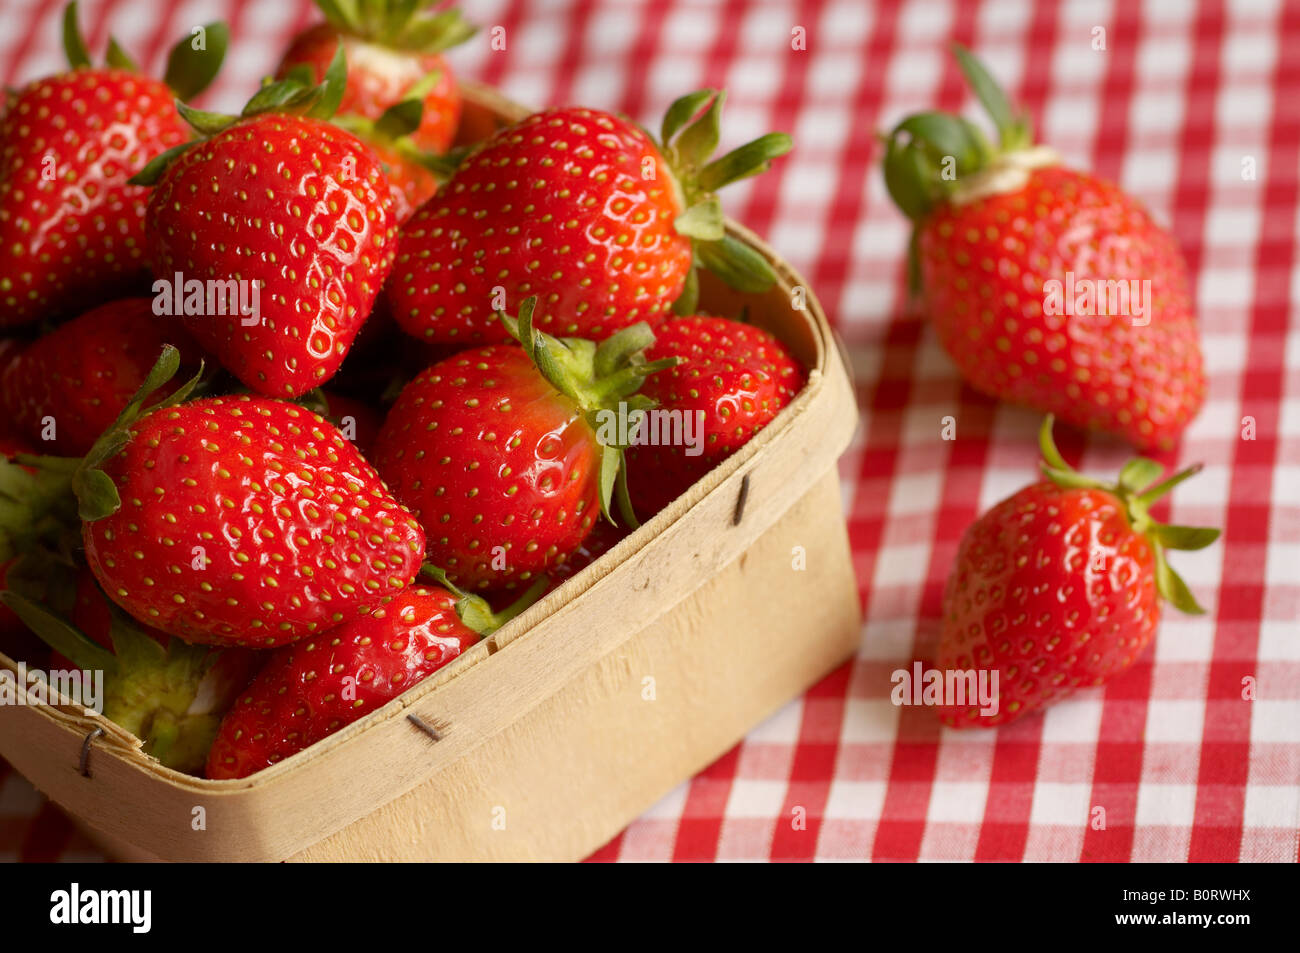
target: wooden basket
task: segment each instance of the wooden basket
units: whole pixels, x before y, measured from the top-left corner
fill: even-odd
[[[370,860],[578,860],[601,846],[667,792],[731,748],[747,730],[850,656],[857,647],[860,611],[842,514],[836,462],[856,427],[856,405],[846,371],[821,307],[799,277],[754,236],[730,222],[729,231],[768,257],[781,281],[764,295],[741,295],[703,274],[700,310],[734,316],[746,305],[751,320],[778,335],[810,369],[808,385],[771,425],[673,504],[510,624],[391,703],[292,758],[244,780],[207,782],[167,769],[141,752],[138,740],[101,716],[54,705],[0,707],[0,755],[82,824],[109,852],[124,859],[189,861]],[[470,85],[463,128],[476,138],[526,111],[486,89]]]

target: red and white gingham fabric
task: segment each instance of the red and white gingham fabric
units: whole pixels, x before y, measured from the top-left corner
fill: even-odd
[[[467,0],[461,5],[476,23],[505,27],[506,51],[491,52],[485,32],[452,55],[458,68],[531,105],[579,102],[654,122],[675,95],[705,85],[729,88],[724,142],[733,145],[773,128],[792,132],[797,150],[765,176],[728,190],[726,206],[804,272],[848,345],[857,378],[863,425],[840,470],[865,620],[858,657],[772,717],[712,767],[674,791],[595,856],[599,860],[1023,860],[1296,861],[1300,795],[1300,332],[1296,325],[1300,99],[1300,3],[1118,0],[953,2],[838,0]],[[954,39],[974,48],[1037,121],[1038,132],[1074,162],[1118,180],[1174,229],[1196,278],[1210,399],[1169,463],[1206,461],[1205,472],[1176,491],[1167,518],[1226,528],[1220,545],[1178,556],[1178,567],[1209,612],[1199,619],[1168,614],[1152,651],[1115,682],[999,731],[949,732],[925,709],[893,706],[889,674],[934,650],[943,582],[963,529],[982,510],[1034,478],[1036,414],[998,405],[964,387],[930,331],[907,308],[901,271],[908,229],[881,187],[874,134],[916,108],[974,108],[946,47]],[[234,53],[207,104],[236,107],[312,13],[308,0],[82,0],[92,49],[102,49],[109,30],[156,71],[173,37],[216,16],[231,21]],[[0,858],[97,858],[59,813],[0,762]],[[0,0],[0,79],[9,86],[60,68],[57,19],[63,0]],[[1082,468],[1110,472],[1128,455],[1122,446],[1074,437]],[[956,417],[958,440],[939,439],[944,416]],[[1093,808],[1105,808],[1106,830],[1091,829]],[[794,28],[803,27],[806,50],[791,49]],[[1255,679],[1255,700],[1242,699],[1245,678]]]

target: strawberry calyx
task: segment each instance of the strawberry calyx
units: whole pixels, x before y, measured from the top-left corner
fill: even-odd
[[[630,326],[599,343],[580,338],[556,338],[534,327],[531,320],[538,300],[535,295],[522,302],[517,320],[502,312],[496,312],[511,335],[518,341],[541,375],[559,392],[577,404],[597,436],[608,430],[601,420],[609,414],[625,414],[627,418],[626,434],[634,433],[644,413],[657,404],[650,397],[636,393],[649,375],[678,364],[676,356],[648,362],[643,353],[655,340],[652,329],[643,321]],[[632,510],[626,487],[625,445],[613,440],[601,439],[600,504],[605,517],[616,524],[610,510],[615,501],[626,524],[633,528],[639,525]]]
[[[170,52],[163,82],[182,100],[193,98],[209,86],[221,67],[229,43],[229,30],[224,22],[213,22],[199,27],[176,43]],[[74,69],[89,68],[93,66],[78,24],[77,2],[73,1],[65,7],[62,23],[63,46],[69,66]],[[111,35],[105,59],[109,67],[139,73],[139,67]]]
[[[457,598],[455,608],[458,616],[466,626],[484,637],[491,634],[531,606],[549,588],[550,580],[544,575],[537,578],[525,592],[503,609],[494,612],[488,602],[480,596],[465,591],[450,581],[442,569],[432,564],[425,564],[421,569],[421,574],[429,577]]]
[[[1159,463],[1144,457],[1137,457],[1127,462],[1120,472],[1117,483],[1109,483],[1078,473],[1064,460],[1056,446],[1052,434],[1055,416],[1048,414],[1040,428],[1039,443],[1041,456],[1040,469],[1046,478],[1059,487],[1102,490],[1117,498],[1132,529],[1148,539],[1155,559],[1157,589],[1162,596],[1180,610],[1189,614],[1203,614],[1204,610],[1197,602],[1184,581],[1168,564],[1166,550],[1200,550],[1214,543],[1222,533],[1218,528],[1184,526],[1160,523],[1151,517],[1149,510],[1152,505],[1182,482],[1200,472],[1202,464],[1192,465],[1157,483],[1164,470]]]
[[[142,740],[143,750],[170,768],[191,773],[200,773],[220,723],[220,713],[204,702],[205,680],[226,651],[170,639],[166,647],[142,631],[127,615],[106,599],[111,616],[109,635],[114,650],[104,649],[65,618],[12,589],[0,593],[0,599],[41,639],[83,671],[104,673],[103,716]]]
[[[295,67],[282,79],[265,78],[260,89],[248,101],[237,116],[194,109],[177,99],[176,106],[181,116],[201,138],[172,147],[152,160],[142,169],[128,180],[129,184],[153,186],[177,158],[204,138],[215,136],[241,121],[269,113],[293,114],[328,121],[333,117],[343,98],[347,77],[347,65],[343,44],[339,44],[321,82],[313,83],[310,67],[303,65]]]
[[[441,4],[442,0],[316,0],[316,4],[330,25],[342,32],[393,49],[430,54],[442,52],[465,41],[477,32],[477,27],[465,19],[457,8],[434,13],[430,8]]]
[[[695,313],[698,301],[698,267],[705,267],[738,291],[765,292],[777,279],[768,262],[747,245],[726,234],[724,216],[716,192],[730,183],[765,172],[772,160],[789,152],[794,144],[789,134],[770,132],[717,158],[712,158],[720,139],[721,112],[726,96],[725,90],[703,89],[682,96],[671,104],[662,122],[659,144],[673,177],[683,210],[674,221],[677,232],[691,239],[693,258],[685,288],[673,307],[680,316]]]

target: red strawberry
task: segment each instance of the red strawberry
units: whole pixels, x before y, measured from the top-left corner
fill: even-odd
[[[242,778],[275,764],[379,708],[454,659],[528,606],[540,591],[539,584],[507,610],[494,615],[482,599],[435,586],[418,585],[383,600],[383,604],[366,617],[277,650],[225,718],[208,758],[206,776],[211,779]]]
[[[30,84],[13,96],[0,125],[0,327],[11,327],[76,311],[89,301],[117,297],[148,276],[143,254],[146,190],[127,184],[127,179],[153,157],[185,141],[189,135],[173,104],[174,96],[193,97],[213,79],[224,53],[227,32],[223,23],[205,26],[206,50],[194,51],[189,35],[174,49],[164,83],[138,74],[115,42],[110,48],[108,67],[92,68],[77,30],[75,2],[65,11],[64,38],[71,70]]]
[[[635,442],[628,449],[628,485],[633,505],[643,519],[659,511],[745,443],[791,401],[807,380],[805,371],[788,349],[768,331],[720,317],[695,316],[669,320],[657,328],[655,344],[646,352],[649,359],[678,358],[678,365],[650,378],[640,392],[659,404],[655,413],[680,411],[680,423],[666,416],[668,427],[658,426],[644,435],[696,437],[695,447],[682,442],[639,444]]]
[[[219,299],[186,306],[183,320],[196,339],[248,388],[266,395],[295,397],[325,382],[335,373],[372,306],[393,259],[396,226],[391,199],[378,161],[358,138],[325,121],[347,71],[340,56],[329,79],[312,90],[288,80],[261,89],[238,119],[181,109],[189,120],[213,137],[153,164],[132,181],[157,182],[148,205],[148,248],[156,279],[166,281],[194,282],[246,281],[245,304],[252,300],[252,285],[258,286],[257,314],[245,315]],[[274,111],[289,108],[306,109],[305,116]]]
[[[1114,433],[1138,447],[1169,449],[1200,409],[1206,389],[1187,269],[1173,239],[1136,200],[1097,177],[1064,167],[1052,151],[1034,145],[1027,120],[1014,114],[998,86],[966,50],[956,49],[962,68],[999,128],[1001,143],[995,151],[970,122],[940,113],[923,113],[903,121],[893,132],[885,161],[885,179],[896,202],[914,221],[913,282],[942,343],[967,381],[985,394],[1053,413],[1074,425]]]
[[[73,482],[80,498],[86,559],[107,594],[136,618],[187,641],[219,645],[274,647],[359,617],[416,576],[425,541],[416,521],[391,497],[374,471],[331,423],[296,405],[247,395],[171,404],[187,395],[184,388],[145,416],[119,423],[90,452]],[[162,358],[175,366],[175,351]],[[150,377],[166,376],[166,367]]]
[[[674,303],[681,314],[693,311],[697,289],[694,261],[714,271],[740,290],[765,291],[775,278],[768,264],[746,245],[726,235],[716,189],[758,171],[791,147],[788,135],[772,133],[713,161],[723,95],[707,89],[676,101],[663,124],[663,151],[636,125],[610,114],[582,108],[549,109],[498,132],[465,160],[445,186],[402,229],[397,264],[385,291],[397,321],[412,335],[434,341],[468,345],[508,340],[491,314],[530,295],[538,296],[537,326],[553,333],[600,340],[638,321],[659,323]],[[686,125],[707,104],[703,117]]]
[[[1052,416],[1047,417],[1040,434],[1045,481],[1028,486],[984,514],[965,532],[943,596],[943,624],[937,664],[941,672],[989,670],[997,675],[997,712],[982,715],[977,702],[959,705],[952,699],[938,711],[943,721],[956,728],[1002,724],[1067,695],[1077,687],[1099,685],[1130,665],[1149,643],[1158,625],[1164,599],[1187,613],[1203,612],[1181,579],[1166,563],[1166,549],[1200,549],[1217,540],[1219,530],[1165,525],[1153,521],[1147,509],[1164,494],[1201,468],[1196,465],[1152,487],[1162,470],[1155,462],[1138,457],[1125,466],[1116,485],[1108,485],[1076,473],[1064,461],[1052,442]]]
[[[13,606],[27,623],[54,648],[49,665],[53,671],[79,670],[103,673],[103,715],[143,740],[143,749],[169,767],[195,774],[201,770],[221,719],[262,662],[260,653],[239,649],[214,649],[192,646],[130,620],[110,606],[88,569],[77,572],[70,625],[49,609],[11,591],[3,593],[5,602]]]
[[[440,53],[468,39],[476,31],[455,9],[431,14],[426,8],[434,3],[384,0],[357,8],[351,4],[319,3],[328,21],[313,26],[296,36],[282,59],[277,75],[284,79],[296,66],[308,66],[315,82],[322,81],[341,41],[351,66],[338,113],[377,121],[392,106],[415,96],[422,107],[422,116],[411,138],[419,148],[437,153],[445,152],[453,140],[461,111],[461,98],[454,72]]]
[[[600,346],[582,339],[555,339],[531,327],[533,298],[522,306],[517,330],[525,346],[499,345],[464,352],[430,366],[405,387],[387,416],[374,450],[375,464],[396,497],[410,507],[425,528],[431,562],[445,570],[450,580],[469,589],[511,588],[566,560],[585,541],[603,511],[608,514],[622,453],[615,441],[600,441],[601,416],[616,411],[621,402],[635,410],[646,404],[632,395],[647,375],[667,365],[642,361],[639,354],[654,337],[645,325],[633,326]]]
[[[194,368],[198,365],[199,348],[177,319],[155,316],[151,298],[132,298],[114,301],[94,309],[42,336],[11,359],[0,372],[0,394],[14,426],[33,442],[50,438],[45,444],[49,452],[66,456],[82,456],[112,423],[144,381],[165,344],[173,344]],[[170,389],[164,388],[154,396],[160,400]],[[47,427],[47,418],[53,421],[53,428]]]

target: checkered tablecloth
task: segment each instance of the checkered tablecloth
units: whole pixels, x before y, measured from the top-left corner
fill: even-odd
[[[680,786],[595,856],[599,860],[1041,860],[1296,861],[1300,797],[1300,338],[1295,316],[1300,138],[1300,3],[1118,0],[953,2],[838,0],[465,0],[472,20],[506,28],[507,50],[492,53],[483,34],[452,55],[462,73],[501,86],[510,97],[534,105],[581,102],[653,122],[678,93],[710,84],[729,88],[725,141],[733,145],[773,128],[791,132],[798,147],[768,175],[728,190],[726,206],[805,273],[847,343],[856,375],[863,425],[840,470],[865,620],[858,657],[771,718],[703,774]],[[946,48],[955,39],[977,51],[1067,159],[1118,180],[1172,227],[1195,273],[1210,397],[1169,463],[1206,461],[1205,473],[1179,488],[1165,514],[1181,523],[1224,526],[1223,542],[1203,552],[1177,554],[1179,568],[1209,612],[1199,619],[1167,614],[1154,647],[1123,677],[1004,729],[958,733],[941,728],[930,710],[892,705],[890,674],[934,650],[943,582],[964,527],[982,510],[1034,478],[1036,414],[997,405],[964,387],[929,329],[908,311],[902,269],[908,229],[881,186],[875,133],[916,108],[973,106]],[[188,27],[223,15],[237,40],[220,83],[205,103],[234,108],[275,61],[286,37],[312,17],[308,0],[82,0],[93,50],[101,50],[109,30],[159,72],[166,45]],[[0,858],[96,858],[62,816],[0,762]],[[0,0],[0,79],[9,86],[59,68],[58,0]],[[1073,437],[1084,468],[1108,473],[1128,455],[1122,446]],[[958,440],[940,440],[941,419],[956,417]],[[791,49],[795,28],[802,28],[806,50]],[[1255,681],[1254,700],[1242,699],[1245,678]],[[1104,807],[1105,830],[1089,823]]]

